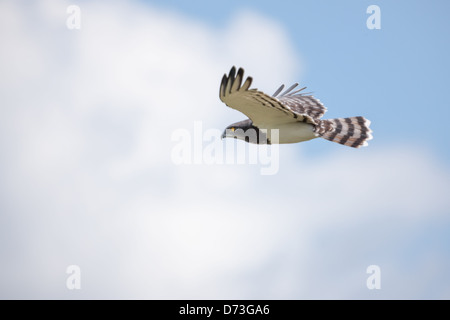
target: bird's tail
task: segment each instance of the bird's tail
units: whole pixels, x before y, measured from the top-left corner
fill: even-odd
[[[360,116],[356,117],[340,118],[325,120],[321,120],[315,127],[314,131],[319,137],[348,146],[356,148],[369,145],[367,141],[372,139],[370,125],[370,121]]]

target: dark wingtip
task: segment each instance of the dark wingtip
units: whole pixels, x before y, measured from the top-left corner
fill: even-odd
[[[242,84],[243,77],[244,73],[244,69],[243,68],[239,68],[239,69],[236,76],[235,81],[237,80],[239,82],[237,88],[237,90],[239,90]]]
[[[237,71],[237,76],[241,77],[242,79],[244,74],[244,69],[243,68],[239,68],[238,73]]]
[[[221,97],[225,95],[225,91],[226,85],[228,79],[226,74],[224,74],[222,78],[221,84],[220,87],[219,96]]]
[[[230,71],[229,73],[228,80],[230,83],[230,90],[229,94],[231,91],[231,89],[235,80],[236,71],[236,67],[234,66],[233,66]]]
[[[233,66],[232,67],[230,70],[228,78],[230,79],[234,79],[235,77],[236,72],[236,68],[237,67]]]

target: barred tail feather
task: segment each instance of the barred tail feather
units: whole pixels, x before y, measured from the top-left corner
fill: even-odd
[[[316,134],[322,138],[348,146],[356,148],[368,145],[368,140],[372,140],[370,125],[370,121],[360,116],[356,117],[322,120],[316,125],[315,130]]]

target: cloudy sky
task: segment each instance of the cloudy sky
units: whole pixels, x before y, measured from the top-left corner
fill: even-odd
[[[450,299],[450,156],[448,127],[444,124],[450,113],[447,85],[450,77],[449,1],[301,1],[222,2],[190,1],[4,1],[0,2],[0,280],[0,298],[67,299],[92,298],[195,299]],[[374,137],[368,148],[355,150],[320,139],[271,149],[264,162],[211,161],[201,156],[208,150],[230,145],[247,152],[240,143],[214,139],[227,125],[246,117],[224,106],[217,97],[221,76],[235,64],[254,77],[253,86],[272,94],[281,83],[301,82],[328,107],[327,118],[363,115],[371,120]],[[381,30],[369,30],[366,25],[368,5],[381,7]],[[67,267],[79,266],[81,289],[69,289]],[[381,289],[369,289],[367,267],[379,266]],[[80,29],[68,29],[74,22],[70,4],[80,8]],[[181,145],[192,162],[179,164],[175,156]],[[270,175],[261,174],[271,164],[276,170]]]

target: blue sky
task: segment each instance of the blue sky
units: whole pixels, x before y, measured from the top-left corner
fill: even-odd
[[[293,46],[305,65],[301,67],[295,80],[308,87],[329,109],[327,116],[334,117],[364,115],[371,120],[376,139],[371,143],[375,146],[379,144],[417,143],[429,148],[447,162],[450,158],[448,139],[449,134],[445,125],[437,124],[435,120],[447,118],[450,114],[449,101],[446,88],[450,80],[450,63],[448,56],[450,49],[450,38],[446,36],[450,29],[448,15],[450,8],[448,1],[326,1],[230,1],[218,2],[194,1],[147,1],[151,5],[156,4],[161,8],[185,14],[217,28],[224,26],[235,13],[243,9],[254,11],[275,20],[285,29]],[[367,15],[366,10],[370,4],[377,4],[381,10],[381,30],[369,30],[366,26]],[[304,147],[320,153],[322,148],[313,142]],[[279,84],[273,83],[273,89]]]
[[[118,0],[114,1],[77,1],[81,14],[81,29],[67,29],[69,1],[1,1],[0,11],[0,119],[0,298],[106,299],[111,298],[174,299],[450,299],[449,211],[450,167],[445,119],[449,114],[446,86],[449,82],[448,2],[367,1],[207,2]],[[367,148],[352,149],[320,139],[298,144],[271,147],[274,175],[261,175],[265,163],[206,163],[202,157],[207,146],[222,148],[228,141],[205,139],[207,129],[218,135],[227,126],[245,116],[223,105],[218,96],[219,79],[233,65],[244,67],[256,87],[272,94],[281,83],[299,82],[310,89],[328,108],[327,118],[362,115],[371,120],[374,137]],[[381,8],[381,30],[366,29],[367,8],[374,3]],[[175,163],[173,150],[180,145],[199,155],[200,163]],[[382,290],[369,290],[366,285],[368,265],[380,266]],[[75,265],[81,269],[81,290],[70,290],[66,285],[68,266]],[[195,126],[200,123],[203,131],[198,146]],[[189,137],[182,143],[175,134],[183,132]]]

